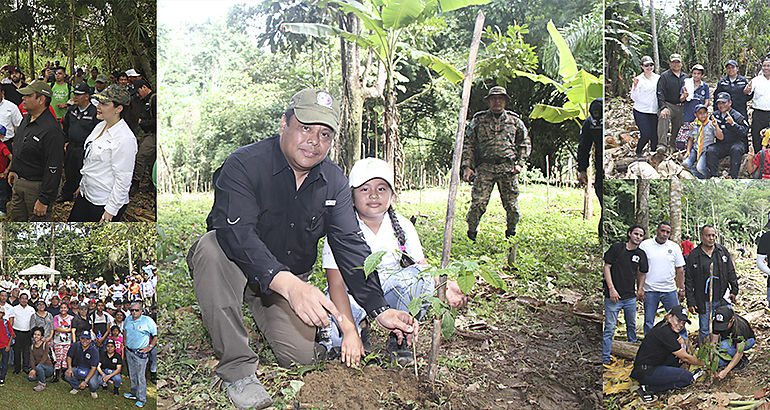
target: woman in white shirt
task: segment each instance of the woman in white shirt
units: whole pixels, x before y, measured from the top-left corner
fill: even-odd
[[[85,154],[81,171],[82,177],[68,222],[100,222],[119,221],[124,213],[129,201],[129,192],[137,149],[136,138],[126,121],[131,121],[133,114],[129,108],[130,98],[127,88],[119,85],[112,85],[95,96],[100,102],[97,108],[97,118],[103,121],[97,125],[85,141]]]
[[[650,151],[655,151],[658,145],[657,126],[658,116],[657,83],[660,76],[654,72],[654,63],[651,57],[645,55],[641,60],[642,73],[634,78],[631,93],[631,97],[634,102],[633,113],[636,124],[640,132],[640,137],[636,147],[636,157],[642,157],[642,153],[645,146],[649,141],[650,145]]]
[[[411,300],[423,297],[421,312],[415,315],[419,318],[429,305],[425,298],[433,294],[438,281],[423,271],[428,268],[417,232],[409,220],[395,212],[391,204],[393,200],[393,173],[386,162],[375,158],[366,158],[355,163],[349,175],[349,183],[352,189],[353,204],[365,240],[373,253],[386,251],[377,268],[381,286],[386,300],[392,308],[408,312]],[[346,291],[345,285],[329,245],[325,243],[321,262],[327,275],[330,298],[340,313],[340,323],[333,316],[331,327],[327,328],[329,339],[321,342],[329,351],[329,358],[333,359],[339,354],[341,360],[349,366],[358,364],[367,347],[369,331],[365,312]],[[409,364],[414,358],[404,338],[400,343],[396,334],[391,332],[386,343],[386,351],[401,365]],[[447,300],[452,307],[463,307],[468,301],[456,282],[450,280],[447,284]]]

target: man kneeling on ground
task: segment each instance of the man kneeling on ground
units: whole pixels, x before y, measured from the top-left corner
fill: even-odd
[[[684,340],[678,333],[684,328],[686,323],[691,323],[687,315],[687,311],[682,305],[673,307],[662,321],[657,324],[647,333],[640,346],[634,361],[634,367],[630,376],[641,384],[639,394],[646,403],[654,400],[653,393],[689,386],[698,378],[689,371],[679,367],[682,362],[698,366],[704,366],[703,362],[687,352]]]
[[[719,367],[723,368],[716,374],[716,378],[723,379],[733,370],[737,371],[745,368],[748,364],[748,358],[744,351],[751,349],[755,343],[755,334],[747,320],[736,314],[733,311],[729,306],[720,306],[716,311],[715,317],[713,321],[713,327],[712,342],[720,348],[719,357]]]

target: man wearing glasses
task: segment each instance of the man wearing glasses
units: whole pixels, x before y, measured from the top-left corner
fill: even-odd
[[[146,401],[146,384],[145,373],[149,358],[150,353],[157,343],[157,327],[155,321],[148,316],[142,314],[142,302],[136,301],[131,303],[130,308],[130,316],[125,319],[123,334],[126,348],[126,357],[131,385],[130,393],[125,393],[124,397],[131,400],[136,400],[136,407],[143,407]]]
[[[669,239],[671,232],[671,225],[666,222],[660,222],[655,232],[655,238],[649,238],[643,241],[639,247],[646,253],[649,269],[641,287],[642,291],[637,291],[637,299],[644,301],[644,335],[653,327],[659,304],[663,304],[665,310],[669,311],[680,303],[684,298],[684,267],[685,263],[680,246]],[[687,338],[686,330],[682,330],[682,338]]]

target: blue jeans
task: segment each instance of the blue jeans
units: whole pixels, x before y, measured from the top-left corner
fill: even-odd
[[[127,349],[126,352],[126,359],[129,371],[131,386],[130,391],[132,395],[136,397],[139,402],[146,402],[146,384],[145,373],[149,357],[141,358],[134,351]]]
[[[54,372],[54,368],[51,366],[46,366],[42,364],[38,364],[35,368],[36,372],[36,378],[27,377],[29,381],[33,381],[37,380],[40,383],[46,384],[46,378],[51,376]]]
[[[154,373],[157,372],[157,345],[150,351],[149,364],[150,372]]]
[[[102,386],[106,386],[109,381],[112,381],[115,387],[118,388],[120,387],[122,379],[121,378],[121,374],[119,373],[114,376],[112,376],[107,383],[102,383]],[[104,374],[108,374],[113,373],[114,369],[104,369],[102,370],[106,373]],[[103,376],[99,376],[99,377],[100,382]]]
[[[5,350],[5,348],[1,348],[3,349],[0,349],[0,380],[5,380],[9,366],[9,359],[10,353]]]
[[[720,343],[720,347],[725,350],[726,355],[730,357],[730,361],[722,357],[724,355],[720,353],[719,360],[719,368],[727,365],[737,353],[738,349],[737,346],[732,345],[729,340],[724,340]],[[755,338],[750,338],[744,342],[740,342],[745,345],[743,349],[744,355],[745,352],[753,347],[756,341]]]
[[[697,147],[693,146],[693,148],[691,148],[690,155],[683,161],[683,165],[689,169],[697,179],[705,179],[709,178],[709,171],[707,165],[706,156],[706,149],[703,150],[700,157],[696,163],[697,153]]]
[[[646,335],[650,329],[654,326],[654,322],[656,317],[658,308],[661,302],[666,312],[668,312],[674,307],[680,305],[678,298],[677,291],[664,292],[651,291],[645,292],[644,309],[644,315],[645,319],[644,326],[644,334]],[[687,339],[687,332],[684,328],[680,334],[684,339]]]
[[[709,322],[714,315],[717,308],[725,305],[730,306],[730,304],[721,299],[714,301],[710,312],[698,313],[699,325],[699,342],[709,336]],[[708,302],[706,302],[706,306],[708,310]]]
[[[637,303],[636,297],[623,300],[619,300],[617,303],[613,303],[610,298],[605,297],[604,302],[604,310],[605,320],[603,333],[602,350],[602,357],[603,363],[610,364],[610,358],[612,341],[614,336],[618,317],[621,308],[624,312],[624,317],[626,323],[628,342],[637,342],[636,331],[636,323],[635,318]]]
[[[692,373],[678,367],[678,360],[675,356],[671,355],[663,365],[655,367],[637,380],[641,385],[647,385],[652,392],[660,392],[688,386],[694,382]]]
[[[64,380],[70,384],[73,389],[79,389],[79,385],[81,380],[85,380],[85,376],[78,376],[78,368],[73,369],[73,373],[72,377],[67,377],[65,372]],[[100,378],[99,377],[98,372],[95,371],[93,376],[91,378],[87,383],[90,392],[97,392],[98,390]],[[86,375],[90,370],[90,369],[86,370]]]
[[[435,281],[429,274],[420,272],[425,268],[416,265],[412,265],[392,274],[380,274],[380,280],[385,299],[392,308],[403,311],[408,311],[408,305],[414,299],[421,296],[425,297],[433,295],[435,288]],[[342,341],[342,337],[339,326],[334,317],[329,314],[332,324],[323,331],[328,332],[329,340],[320,341],[327,349],[340,346]],[[353,318],[358,333],[361,333],[360,323],[366,316],[366,311],[348,294]],[[421,310],[418,314],[418,318],[428,310],[430,303],[423,298]]]

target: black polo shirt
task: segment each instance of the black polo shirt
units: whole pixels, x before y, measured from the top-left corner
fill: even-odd
[[[731,344],[736,347],[740,343],[748,340],[749,339],[755,338],[755,334],[747,320],[736,314],[734,314],[734,322],[732,327],[722,332],[714,332],[719,334],[720,341],[725,340],[730,340]]]
[[[78,147],[83,148],[85,140],[100,121],[96,116],[98,111],[95,106],[89,103],[85,110],[81,110],[77,105],[69,107],[62,120],[62,125],[65,135],[65,142],[69,143],[71,147]]]
[[[731,126],[727,120],[727,115],[718,110],[714,112],[713,116],[716,120],[718,125],[723,132],[724,138],[722,141],[717,141],[716,144],[731,145],[740,142],[746,145],[748,140],[747,138],[749,127],[746,121],[746,117],[738,111],[731,108],[729,112],[730,115],[733,119],[734,124]]]
[[[5,94],[5,98],[13,103],[18,106],[22,103],[22,95],[18,91],[19,88],[25,87],[29,84],[22,82],[20,87],[17,88],[15,84],[12,83],[8,84],[2,84]]]
[[[140,106],[140,113],[139,117],[141,118],[140,128],[146,133],[156,134],[156,120],[157,116],[156,99],[156,93],[153,91],[144,98],[138,99]]]
[[[108,354],[105,352],[100,358],[101,368],[103,373],[107,374],[111,373],[116,370],[118,365],[122,365],[123,364],[122,360],[120,356],[117,351],[113,353],[112,357],[108,357]]]
[[[758,242],[757,253],[759,255],[765,255],[770,259],[770,231],[763,233]],[[770,287],[770,275],[768,275],[767,282],[767,286]],[[766,260],[766,263],[770,263],[770,260]]]
[[[13,147],[13,160],[9,172],[14,172],[23,179],[42,182],[38,199],[43,205],[49,205],[56,199],[60,182],[63,157],[64,134],[58,122],[47,107],[35,121],[30,121],[31,115],[26,113],[15,135]]]
[[[657,88],[658,110],[660,111],[666,107],[666,102],[676,104],[680,104],[680,92],[684,84],[684,80],[690,77],[682,71],[678,78],[670,69],[665,71],[661,74],[657,84]]]
[[[669,356],[682,348],[678,340],[678,335],[664,319],[647,332],[637,352],[634,362],[635,367],[640,365],[657,366],[663,365]]]
[[[318,240],[325,235],[345,281],[354,298],[368,313],[387,305],[377,275],[373,274],[366,279],[361,268],[365,259],[371,252],[363,237],[352,206],[351,192],[347,179],[339,167],[327,158],[311,169],[298,191],[294,174],[280,149],[278,137],[273,137],[240,148],[234,152],[214,174],[215,201],[207,220],[207,230],[215,230],[218,242],[227,257],[237,264],[251,282],[258,284],[263,294],[270,294],[269,284],[280,270],[300,274],[311,271],[317,256]]]

